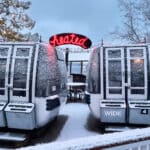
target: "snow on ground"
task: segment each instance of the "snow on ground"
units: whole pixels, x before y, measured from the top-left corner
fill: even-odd
[[[92,117],[92,116],[90,113],[90,111],[87,104],[79,103],[69,103],[65,105],[64,106],[61,110],[59,115],[57,119],[57,121],[53,122],[51,127],[49,127],[49,128],[45,134],[50,134],[48,135],[41,135],[40,140],[38,137],[38,143],[36,139],[34,142],[34,138],[30,145],[37,145],[40,143],[50,143],[55,141],[61,142],[76,139],[83,137],[93,136],[98,135],[100,134],[99,125],[98,127],[99,121]],[[27,147],[25,148],[20,148],[23,149],[29,149],[32,147]],[[40,149],[42,149],[41,147]]]
[[[76,139],[67,141],[59,142],[55,142],[47,144],[42,145],[38,145],[34,147],[29,147],[25,149],[29,150],[39,150],[43,149],[62,150],[84,150],[97,147],[110,146],[113,144],[125,143],[128,142],[132,141],[132,140],[136,142],[140,139],[141,139],[145,138],[150,137],[150,128],[146,128],[144,129],[136,129],[123,132],[109,133],[111,134],[98,135],[86,137]]]
[[[138,129],[129,130],[122,132],[110,133],[104,134],[102,135],[98,129],[98,125],[96,121],[89,115],[90,113],[87,105],[79,103],[69,103],[61,110],[60,115],[60,119],[58,116],[58,122],[60,126],[60,124],[59,119],[60,121],[61,116],[67,116],[67,118],[60,131],[59,134],[55,140],[48,142],[44,144],[40,141],[34,146],[30,146],[22,148],[20,149],[23,150],[39,150],[43,149],[62,150],[72,150],[89,149],[98,146],[98,147],[103,146],[120,143],[127,142],[134,140],[137,140],[145,138],[150,137],[150,128]],[[58,126],[52,126],[52,130],[49,133],[49,137],[54,136],[52,132],[52,135],[51,132]]]
[[[91,135],[96,135],[100,134],[95,132],[89,131],[88,131],[86,127],[87,127],[87,123],[89,112],[89,110],[88,105],[79,103],[69,103],[71,104],[67,104],[66,107],[63,108],[60,113],[62,115],[67,115],[68,117],[68,119],[65,125],[61,131],[60,135],[57,139],[56,141],[61,141],[68,140],[81,137],[85,137]]]

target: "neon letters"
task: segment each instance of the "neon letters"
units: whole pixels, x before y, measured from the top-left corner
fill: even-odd
[[[68,44],[78,45],[79,46],[86,49],[89,48],[90,48],[90,47],[92,43],[90,39],[82,35],[73,33],[61,33],[63,34],[58,34],[51,37],[50,37],[49,41],[50,45],[55,46],[63,45]]]

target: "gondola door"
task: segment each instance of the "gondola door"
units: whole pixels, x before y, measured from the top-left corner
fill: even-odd
[[[127,89],[127,93],[126,96],[127,100],[146,100],[147,98],[147,61],[146,48],[144,47],[130,47],[126,48],[106,48],[105,51],[106,72],[106,99],[125,99],[125,92]]]
[[[10,101],[24,101],[28,102],[29,100],[29,85],[31,80],[30,79],[31,66],[31,62],[33,50],[33,46],[17,45],[19,46],[15,46],[14,49],[12,57],[12,61],[10,77]]]
[[[147,61],[146,48],[144,47],[130,47],[132,48],[127,48],[127,56],[128,80],[128,85],[129,83],[128,90],[128,99],[131,100],[146,100],[147,98],[147,65]]]
[[[106,49],[105,50],[106,54],[105,52],[106,68],[106,99],[124,99],[125,97],[124,83],[124,76],[123,76],[125,68],[124,67],[124,49],[122,48],[108,48]]]
[[[8,90],[7,86],[8,82],[9,69],[10,59],[11,54],[12,46],[7,46],[1,45],[0,48],[0,101],[4,101],[8,102]]]

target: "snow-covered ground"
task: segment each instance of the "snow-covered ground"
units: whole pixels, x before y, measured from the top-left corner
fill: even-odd
[[[64,150],[72,150],[89,149],[98,146],[98,147],[103,146],[120,143],[139,140],[140,139],[149,137],[150,133],[150,128],[138,129],[128,130],[124,132],[120,132],[103,134],[103,136],[100,132],[100,129],[98,128],[99,124],[99,122],[93,118],[90,114],[88,107],[86,104],[76,103],[70,103],[66,105],[65,105],[63,109],[62,109],[58,118],[57,122],[61,128],[61,130],[57,136],[53,141],[43,144],[41,140],[39,143],[36,143],[35,146],[22,147],[21,150],[39,150],[43,149]],[[58,126],[53,126],[51,131],[56,130],[54,129],[58,130]],[[63,116],[65,121],[64,121],[59,122],[59,121]],[[49,132],[50,136],[54,136],[55,131],[54,133]],[[61,122],[63,123],[63,126],[61,126]]]
[[[134,141],[137,145],[132,149],[131,150],[135,149],[139,149],[136,147],[138,147],[138,140],[143,140],[141,139],[145,138],[144,144],[147,145],[149,144],[150,140],[147,140],[147,137],[150,137],[150,128],[146,128],[144,129],[136,129],[123,132],[117,132],[108,134],[91,136],[80,138],[72,140],[60,142],[55,142],[47,144],[39,144],[35,146],[24,148],[21,150],[39,150],[43,149],[43,150],[47,149],[54,150],[84,150],[91,149],[96,147],[98,148],[99,146],[101,150],[101,146],[102,147],[108,146],[110,149],[111,145],[125,143],[129,143],[129,145],[123,149],[120,148],[119,150],[129,150],[130,148],[129,146],[133,146],[129,142]],[[147,149],[142,149],[145,150],[149,150]],[[132,144],[135,145],[134,143]],[[115,149],[114,147],[113,150]],[[140,150],[142,150],[141,148]]]
[[[62,109],[57,119],[53,122],[51,124],[48,128],[44,134],[39,137],[34,139],[30,142],[28,146],[20,148],[18,149],[25,150],[43,150],[47,149],[58,150],[73,150],[88,149],[92,148],[96,146],[102,146],[110,145],[116,143],[121,143],[125,142],[125,143],[133,140],[137,140],[149,137],[150,133],[150,128],[128,130],[124,132],[121,132],[102,134],[100,129],[99,126],[99,121],[92,117],[89,110],[88,106],[86,104],[78,103],[67,103]]]
[[[100,131],[98,126],[99,122],[91,116],[90,111],[87,104],[79,103],[69,103],[65,105],[64,106],[61,110],[59,115],[56,121],[54,121],[48,130],[45,134],[50,134],[48,135],[42,135],[39,140],[39,138],[37,139],[33,139],[33,142],[32,140],[31,145],[33,144],[35,145],[39,145],[39,143],[47,143],[56,141],[61,142],[76,139],[83,137],[86,137],[98,135],[100,134]],[[32,147],[27,147],[25,149],[29,149]],[[21,148],[23,149],[25,148]],[[37,142],[38,141],[40,142]]]
[[[84,104],[73,103],[71,104],[67,104],[64,108],[60,113],[60,114],[69,116],[68,117],[68,119],[65,125],[61,131],[60,135],[57,139],[56,141],[64,141],[72,139],[81,137],[85,137],[93,135],[98,135],[99,133],[91,131],[88,130],[88,121],[89,111],[88,106]]]

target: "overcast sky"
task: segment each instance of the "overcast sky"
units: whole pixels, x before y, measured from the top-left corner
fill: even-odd
[[[41,35],[43,40],[48,42],[49,37],[55,34],[59,33],[72,32],[82,34],[87,36],[91,39],[94,44],[98,44],[100,42],[102,38],[106,42],[112,42],[112,40],[109,34],[115,27],[120,25],[121,22],[120,11],[118,7],[118,1],[116,0],[31,0],[32,4],[28,12],[30,17],[36,21],[36,24],[33,30],[33,32],[37,32]]]

